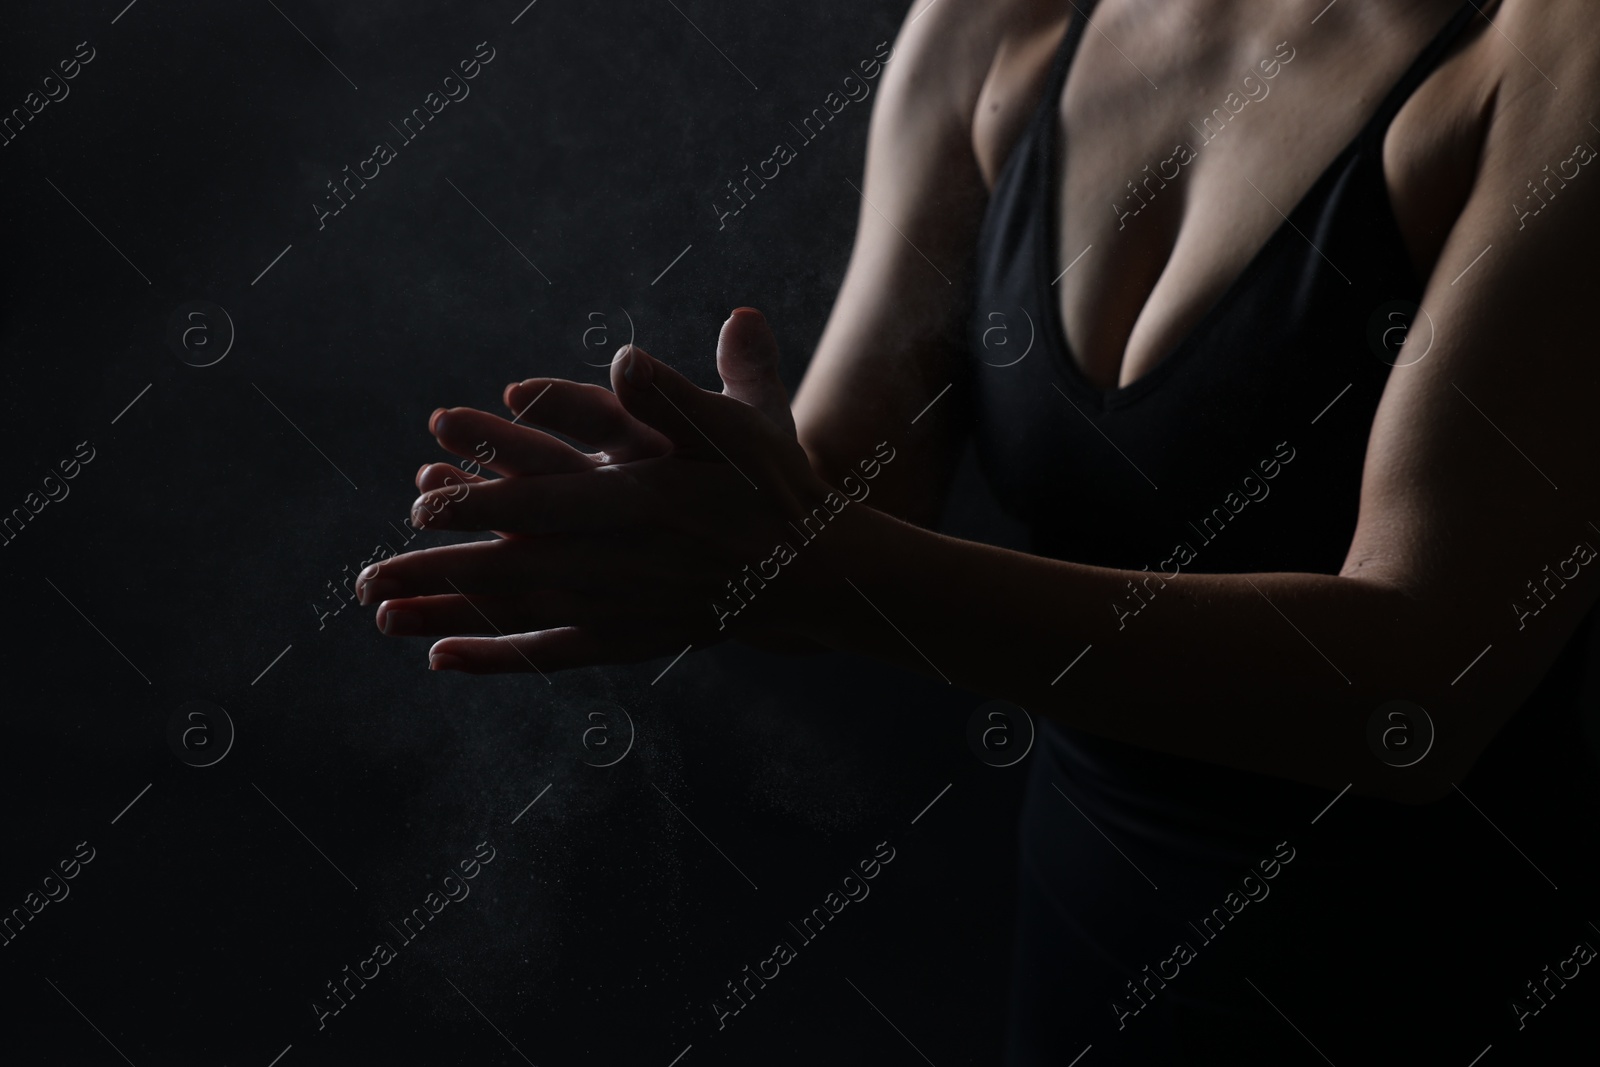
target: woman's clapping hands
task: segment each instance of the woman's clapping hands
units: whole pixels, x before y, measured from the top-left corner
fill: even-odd
[[[814,570],[823,554],[812,552],[754,598],[744,580],[749,565],[772,556],[776,544],[796,541],[796,523],[832,492],[813,472],[798,442],[778,368],[777,344],[759,311],[739,309],[723,324],[717,348],[724,393],[707,392],[634,345],[620,350],[611,367],[611,389],[556,379],[533,379],[506,387],[504,398],[512,420],[470,408],[440,409],[428,425],[443,448],[463,457],[481,455],[484,441],[494,450],[485,468],[498,478],[463,473],[444,463],[419,469],[411,522],[421,530],[495,531],[498,538],[413,551],[366,569],[356,584],[361,604],[378,604],[377,623],[386,635],[442,637],[430,650],[430,667],[482,673],[558,669],[671,655],[730,636],[729,615],[715,606],[745,594],[734,630],[755,644],[782,645],[806,583],[793,569]],[[580,450],[552,435],[561,434],[593,450]]]

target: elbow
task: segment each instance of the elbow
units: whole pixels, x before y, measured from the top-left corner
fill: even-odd
[[[1383,598],[1348,657],[1371,665],[1344,705],[1352,714],[1344,729],[1362,731],[1365,743],[1355,758],[1362,770],[1351,775],[1357,792],[1404,805],[1428,805],[1449,797],[1471,772],[1496,735],[1537,686],[1543,664],[1505,659],[1477,665],[1470,650],[1483,647],[1477,638],[1490,624],[1477,605],[1432,604],[1397,584],[1383,584],[1378,590]],[[1469,662],[1478,668],[1470,685],[1458,685]]]
[[[1468,775],[1509,715],[1503,705],[1490,706],[1478,701],[1458,701],[1437,704],[1433,714],[1410,701],[1390,701],[1373,712],[1366,723],[1367,745],[1373,758],[1363,781],[1356,782],[1359,792],[1404,805],[1427,805],[1446,799]]]

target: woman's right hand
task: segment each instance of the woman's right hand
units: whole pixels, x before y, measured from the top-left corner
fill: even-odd
[[[555,378],[533,378],[506,386],[502,400],[514,416],[509,420],[472,408],[438,409],[429,420],[429,428],[443,448],[506,477],[578,472],[603,465],[663,456],[671,447],[666,438],[628,413],[610,388]],[[721,326],[717,349],[717,367],[727,395],[757,409],[792,438],[796,432],[788,395],[779,375],[779,349],[771,329],[759,311],[748,307],[736,309]],[[420,492],[449,487],[456,481],[482,481],[482,477],[447,464],[429,464],[417,471],[416,484]],[[555,433],[579,442],[590,451],[580,450],[556,438]],[[486,446],[492,458],[484,460]]]

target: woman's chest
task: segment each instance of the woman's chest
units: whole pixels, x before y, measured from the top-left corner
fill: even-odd
[[[1237,13],[1223,0],[1194,0],[1155,7],[1137,0],[1102,0],[1070,57],[1060,57],[1064,26],[1045,26],[1002,44],[978,100],[973,119],[973,149],[991,186],[1050,90],[1051,60],[1069,58],[1071,66],[1049,117],[1049,162],[1031,195],[1051,202],[1045,218],[1057,315],[1074,361],[1100,387],[1125,386],[1146,374],[1182,342],[1281,228],[1308,191],[1372,121],[1457,7],[1448,1],[1383,25],[1311,23],[1277,14]],[[1471,39],[1482,27],[1467,28],[1461,46],[1430,69],[1374,143],[1405,258],[1425,278],[1468,194],[1493,92],[1492,70]]]

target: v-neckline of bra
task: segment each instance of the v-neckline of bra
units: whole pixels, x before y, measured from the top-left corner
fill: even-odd
[[[1452,42],[1478,7],[1469,0],[1442,26],[1408,66],[1361,128],[1315,179],[1275,229],[1193,327],[1148,370],[1126,385],[1103,387],[1091,381],[1078,362],[1068,341],[1054,284],[1066,274],[1055,275],[1059,207],[1054,170],[1060,102],[1078,45],[1097,5],[1095,0],[1073,5],[1073,14],[1052,64],[1051,74],[1034,120],[1041,125],[1037,135],[1037,179],[1043,198],[1041,239],[1037,241],[1039,264],[1035,274],[1043,317],[1052,336],[1069,388],[1107,408],[1142,396],[1171,374],[1194,349],[1198,339],[1222,317],[1270,261],[1270,255],[1289,236],[1301,236],[1291,221],[1342,170],[1353,155],[1371,146],[1382,118],[1384,134],[1403,103],[1421,83],[1417,78],[1427,65],[1437,63],[1440,51]],[[1400,232],[1386,182],[1379,197],[1393,232]],[[1064,173],[1066,139],[1062,136]],[[1409,263],[1408,249],[1399,250]]]

